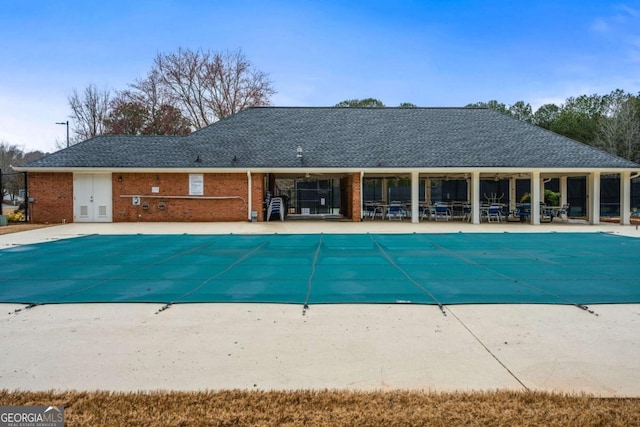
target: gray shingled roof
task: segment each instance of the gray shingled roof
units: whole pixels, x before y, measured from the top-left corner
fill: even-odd
[[[91,139],[55,153],[29,164],[26,168],[81,168],[85,167],[118,168],[345,168],[351,169],[368,168],[518,167],[527,168],[606,168],[639,169],[639,165],[489,109],[463,108],[347,108],[257,107],[248,109],[186,136],[104,136]],[[303,148],[303,162],[295,156],[298,145]]]

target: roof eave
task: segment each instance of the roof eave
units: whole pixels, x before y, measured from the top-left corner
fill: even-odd
[[[594,172],[607,173],[618,173],[626,171],[634,173],[640,173],[640,167],[608,167],[596,168],[582,167],[578,168],[570,167],[553,167],[549,168],[529,167],[495,167],[487,166],[485,167],[394,167],[356,168],[352,167],[346,168],[320,168],[300,167],[290,168],[239,167],[231,168],[201,167],[193,168],[168,167],[148,168],[116,167],[12,167],[17,172],[42,172],[75,173],[173,173],[177,172],[188,173],[244,173],[248,171],[254,173],[299,173],[303,172],[316,173],[355,173],[359,172],[370,173],[410,173],[414,172],[423,173],[471,173],[475,172],[486,173],[529,173],[533,172],[548,173],[590,173]]]

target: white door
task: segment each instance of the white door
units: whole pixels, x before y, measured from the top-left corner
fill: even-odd
[[[110,174],[76,174],[74,177],[74,222],[112,222],[112,187]]]

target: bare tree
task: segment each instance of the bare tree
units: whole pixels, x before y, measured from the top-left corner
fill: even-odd
[[[269,105],[269,97],[275,93],[266,73],[256,70],[241,51],[232,52],[227,51],[213,54],[211,61],[207,62],[204,76],[207,83],[207,96],[205,100],[207,105],[218,119],[229,116],[251,106]]]
[[[142,133],[148,135],[187,135],[191,133],[192,129],[189,120],[185,117],[179,109],[167,104],[162,104],[153,114],[149,116],[149,119],[142,130]]]
[[[150,74],[156,81],[138,82],[138,86],[156,84],[161,86],[158,90],[170,99],[170,104],[181,110],[194,128],[199,129],[250,106],[269,105],[269,97],[275,93],[266,74],[254,68],[241,52],[226,52],[194,51],[180,48],[176,53],[158,54],[154,61],[154,66]]]
[[[130,85],[130,89],[118,93],[112,102],[107,124],[111,133],[117,133],[156,135],[188,135],[192,130],[190,122],[182,113],[180,109],[171,104],[171,100],[167,90],[161,82],[157,70],[152,70],[145,79],[141,79]]]
[[[72,112],[71,117],[74,122],[75,141],[88,139],[105,133],[105,126],[104,121],[108,116],[111,94],[108,89],[99,90],[95,85],[90,84],[80,93],[74,88],[72,94],[68,99]]]
[[[640,111],[639,109],[640,99],[629,94],[626,94],[620,91],[615,91],[606,97],[608,101],[606,111],[602,117],[599,124],[599,129],[596,135],[595,145],[611,153],[632,161],[640,161]]]

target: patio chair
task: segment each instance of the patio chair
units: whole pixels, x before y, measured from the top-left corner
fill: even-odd
[[[433,207],[431,206],[421,206],[420,209],[420,219],[423,220],[427,219],[428,220],[435,218],[435,211]]]
[[[519,218],[521,223],[522,222],[529,222],[530,220],[531,209],[530,208],[530,204],[526,203],[521,205],[516,209],[516,214]]]
[[[382,207],[373,203],[370,203],[365,205],[365,214],[364,216],[369,218],[373,220],[377,217],[383,218],[383,211]]]
[[[560,220],[564,222],[568,222],[569,220],[570,205],[568,204],[564,204],[558,212],[558,218],[560,218]]]
[[[375,210],[375,205],[367,203],[367,204],[364,205],[364,215],[362,215],[366,218],[370,218],[372,219],[374,218]]]
[[[465,221],[471,222],[472,218],[472,210],[470,205],[466,205],[466,203],[463,207],[463,215],[462,220]]]
[[[440,219],[447,221],[451,220],[451,211],[448,206],[449,205],[443,204],[436,204],[435,207],[435,220],[437,221]]]
[[[487,220],[488,222],[492,222],[492,220],[498,222],[502,222],[502,219],[501,206],[496,204],[491,204],[493,205],[490,205],[487,211]]]
[[[273,197],[270,201],[268,208],[267,215],[267,221],[270,221],[272,215],[276,214],[279,215],[281,221],[284,221],[284,206],[283,199],[279,197]]]
[[[543,203],[541,201],[540,208],[540,222],[543,223],[548,223],[553,221],[554,213],[553,209],[549,207],[548,207]]]
[[[394,202],[392,202],[389,206],[387,210],[387,216],[390,221],[393,217],[393,219],[402,220],[404,217],[404,205],[400,203]]]

